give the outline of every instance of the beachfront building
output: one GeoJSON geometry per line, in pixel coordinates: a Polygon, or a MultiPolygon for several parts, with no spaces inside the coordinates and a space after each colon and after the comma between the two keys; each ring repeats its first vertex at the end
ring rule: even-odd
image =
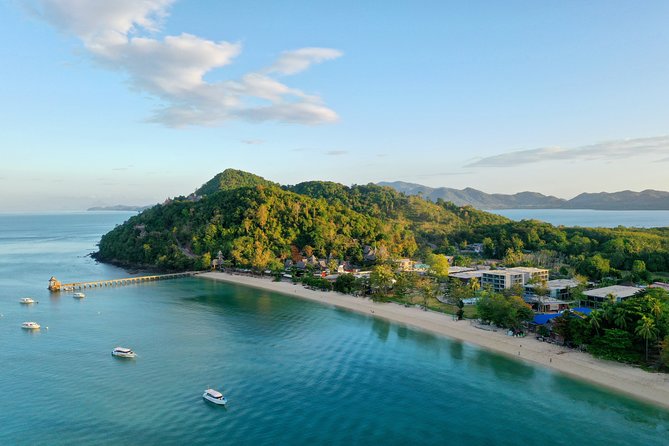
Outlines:
{"type": "Polygon", "coordinates": [[[528,267],[516,267],[499,270],[492,270],[484,271],[481,278],[481,283],[482,287],[490,287],[494,292],[499,292],[517,285],[523,286],[531,281],[539,282],[548,281],[548,270],[544,269],[528,267]]]}
{"type": "Polygon", "coordinates": [[[571,300],[571,290],[579,285],[579,282],[573,279],[556,279],[554,280],[549,280],[544,283],[531,283],[525,284],[525,295],[528,296],[536,295],[535,290],[543,285],[550,291],[546,297],[552,299],[568,301],[571,300]]]}
{"type": "Polygon", "coordinates": [[[481,286],[484,288],[490,288],[495,292],[500,292],[506,289],[510,289],[513,285],[524,285],[524,274],[510,270],[490,270],[482,272],[481,281],[481,286]]]}
{"type": "Polygon", "coordinates": [[[591,307],[598,308],[605,302],[611,301],[620,302],[636,294],[642,290],[643,288],[618,285],[617,285],[589,290],[583,292],[587,300],[584,304],[591,307]]]}
{"type": "Polygon", "coordinates": [[[482,276],[484,272],[483,270],[471,270],[452,273],[449,269],[449,279],[455,279],[459,280],[468,286],[470,284],[472,279],[475,278],[480,285],[482,276]]]}

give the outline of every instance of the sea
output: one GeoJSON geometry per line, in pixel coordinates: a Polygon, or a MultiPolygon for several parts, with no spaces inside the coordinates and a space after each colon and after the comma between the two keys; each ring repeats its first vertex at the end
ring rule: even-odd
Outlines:
{"type": "Polygon", "coordinates": [[[557,226],[561,225],[565,226],[596,227],[611,228],[621,226],[642,228],[669,227],[669,210],[595,210],[573,209],[502,209],[500,210],[488,210],[487,212],[495,213],[516,221],[527,219],[533,219],[543,221],[557,226]]]}
{"type": "Polygon", "coordinates": [[[89,255],[102,235],[133,214],[119,211],[39,214],[0,214],[0,445],[482,445],[667,445],[669,441],[669,412],[549,370],[403,325],[279,294],[194,277],[111,288],[87,289],[83,300],[67,292],[52,295],[46,288],[51,275],[64,282],[119,278],[142,274],[95,262],[89,255]],[[219,388],[228,398],[228,407],[214,406],[201,398],[207,387],[219,388]],[[139,354],[135,360],[121,360],[110,355],[115,346],[131,347],[139,354]],[[43,326],[38,332],[21,329],[23,321],[35,321],[43,326]],[[30,306],[20,305],[19,298],[30,296],[39,302],[30,306]]]}

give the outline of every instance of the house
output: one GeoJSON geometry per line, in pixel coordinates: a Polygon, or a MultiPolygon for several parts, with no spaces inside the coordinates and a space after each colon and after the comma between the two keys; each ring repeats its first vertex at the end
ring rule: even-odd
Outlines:
{"type": "Polygon", "coordinates": [[[525,302],[531,305],[533,310],[538,313],[557,313],[569,309],[569,302],[562,300],[556,299],[537,296],[531,295],[533,296],[525,296],[524,299],[525,302]]]}
{"type": "Polygon", "coordinates": [[[650,285],[649,284],[649,288],[661,288],[669,292],[669,283],[659,282],[655,282],[650,285]]]}
{"type": "Polygon", "coordinates": [[[587,304],[592,307],[596,308],[602,305],[602,303],[610,301],[612,299],[616,302],[620,302],[636,294],[642,290],[643,288],[618,285],[617,285],[589,290],[583,292],[587,299],[587,304]]]}
{"type": "Polygon", "coordinates": [[[406,272],[413,271],[414,266],[416,262],[410,259],[406,258],[402,259],[396,260],[396,262],[398,266],[398,270],[401,271],[406,272]]]}

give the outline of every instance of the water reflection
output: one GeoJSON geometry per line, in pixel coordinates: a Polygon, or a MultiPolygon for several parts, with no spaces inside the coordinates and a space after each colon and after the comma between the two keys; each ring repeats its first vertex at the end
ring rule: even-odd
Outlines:
{"type": "Polygon", "coordinates": [[[469,363],[479,369],[493,372],[496,377],[508,381],[524,381],[529,380],[534,377],[536,370],[533,366],[528,365],[522,362],[513,360],[481,349],[475,349],[469,363]]]}
{"type": "Polygon", "coordinates": [[[378,318],[374,318],[372,324],[372,330],[377,334],[378,339],[385,343],[388,339],[390,331],[390,324],[387,322],[378,318]]]}
{"type": "Polygon", "coordinates": [[[449,344],[449,348],[451,355],[454,359],[461,360],[464,358],[464,346],[462,342],[454,340],[451,340],[449,344]]]}

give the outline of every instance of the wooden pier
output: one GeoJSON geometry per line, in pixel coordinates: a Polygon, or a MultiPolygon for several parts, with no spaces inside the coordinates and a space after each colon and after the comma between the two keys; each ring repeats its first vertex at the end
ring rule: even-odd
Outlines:
{"type": "Polygon", "coordinates": [[[134,277],[106,280],[66,283],[62,283],[54,277],[50,278],[48,289],[53,292],[81,290],[88,288],[116,287],[152,281],[165,280],[187,277],[193,276],[197,274],[197,272],[184,272],[182,273],[177,273],[157,275],[140,276],[134,277]]]}

